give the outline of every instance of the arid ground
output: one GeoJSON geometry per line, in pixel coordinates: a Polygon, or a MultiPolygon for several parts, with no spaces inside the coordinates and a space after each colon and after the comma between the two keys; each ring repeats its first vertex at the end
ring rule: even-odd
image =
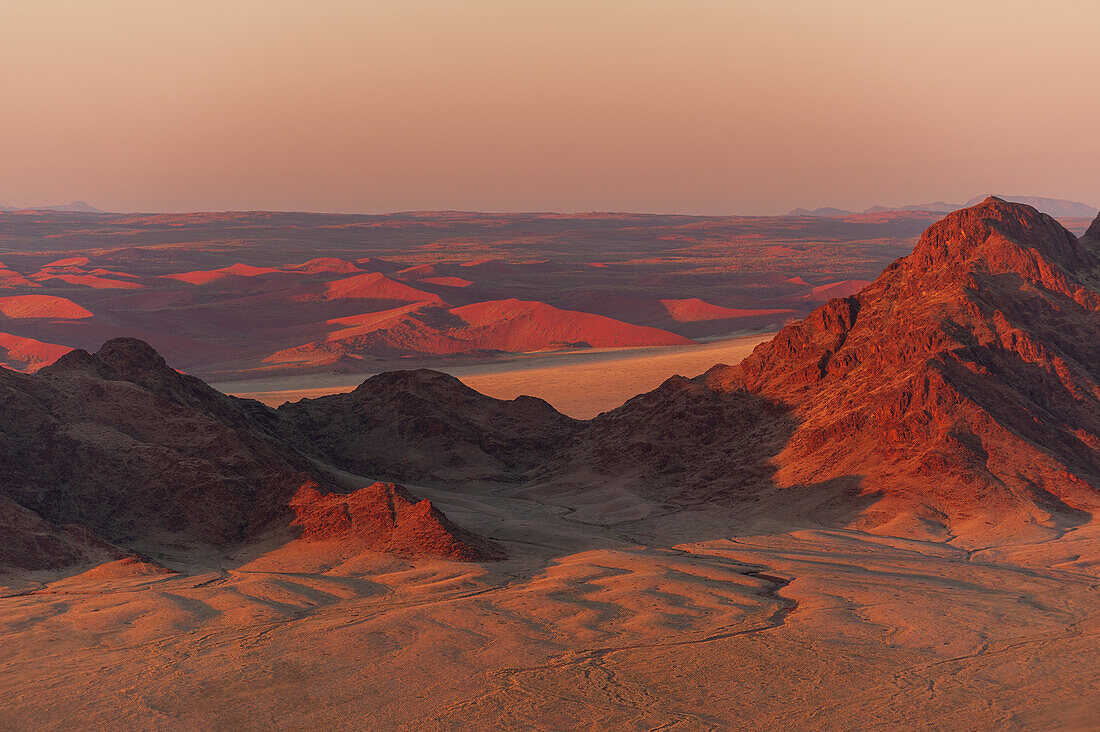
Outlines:
{"type": "Polygon", "coordinates": [[[487,564],[352,557],[339,544],[223,553],[181,549],[163,559],[179,573],[147,574],[109,567],[59,581],[11,587],[0,603],[0,708],[8,729],[65,729],[73,727],[297,729],[321,725],[360,729],[582,728],[587,729],[1090,729],[1100,713],[1100,618],[1096,617],[1100,531],[1092,524],[1040,543],[974,549],[776,520],[743,526],[735,513],[713,506],[678,512],[628,494],[514,496],[466,485],[460,492],[420,489],[457,522],[506,544],[510,560],[487,564]]]}

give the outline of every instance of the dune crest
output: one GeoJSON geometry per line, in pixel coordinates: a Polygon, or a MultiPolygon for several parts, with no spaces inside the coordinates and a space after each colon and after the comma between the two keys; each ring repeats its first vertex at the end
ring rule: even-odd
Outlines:
{"type": "Polygon", "coordinates": [[[93,313],[69,299],[55,296],[34,294],[0,297],[0,316],[13,319],[32,318],[47,318],[76,320],[92,317],[93,313]]]}

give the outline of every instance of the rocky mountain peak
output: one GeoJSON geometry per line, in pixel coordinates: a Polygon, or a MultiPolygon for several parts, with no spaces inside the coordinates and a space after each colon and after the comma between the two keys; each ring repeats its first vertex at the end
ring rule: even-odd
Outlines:
{"type": "Polygon", "coordinates": [[[166,362],[161,355],[146,342],[133,338],[121,337],[109,340],[102,345],[99,351],[93,354],[81,349],[76,349],[66,354],[51,366],[44,370],[47,373],[59,373],[67,371],[80,371],[90,373],[102,378],[121,381],[132,381],[145,380],[152,374],[167,372],[176,373],[166,362]]]}
{"type": "Polygon", "coordinates": [[[990,272],[1015,272],[1029,279],[1043,276],[1041,271],[1054,266],[1065,271],[1072,271],[1093,265],[1093,257],[1072,234],[1051,217],[1026,204],[1014,203],[992,196],[975,206],[955,211],[926,230],[911,255],[904,260],[908,278],[939,278],[950,273],[961,273],[977,265],[990,272]]]}
{"type": "Polygon", "coordinates": [[[808,518],[921,536],[955,536],[983,542],[995,536],[1040,535],[1077,522],[1100,505],[1100,345],[1100,261],[1088,245],[1033,207],[990,197],[975,206],[951,213],[924,233],[912,254],[895,262],[873,283],[852,297],[833,299],[802,320],[789,324],[737,366],[717,366],[695,381],[698,388],[689,410],[678,408],[683,392],[671,383],[592,422],[566,464],[593,464],[592,456],[630,455],[629,469],[611,461],[617,480],[626,480],[660,498],[689,499],[704,491],[755,510],[806,512],[808,518]],[[696,424],[682,431],[686,413],[696,424]]]}

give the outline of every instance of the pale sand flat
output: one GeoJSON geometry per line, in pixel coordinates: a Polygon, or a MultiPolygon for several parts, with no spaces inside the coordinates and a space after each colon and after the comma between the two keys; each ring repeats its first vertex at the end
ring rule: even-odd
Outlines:
{"type": "MultiPolygon", "coordinates": [[[[513,399],[521,394],[543,398],[564,414],[581,419],[587,419],[619,406],[633,396],[652,390],[673,375],[696,376],[717,363],[737,364],[760,343],[770,339],[773,333],[734,338],[693,346],[634,349],[610,349],[586,352],[534,355],[502,363],[473,366],[440,366],[432,368],[453,375],[475,390],[499,399],[513,399]]],[[[314,374],[211,384],[225,393],[258,400],[270,406],[277,406],[286,402],[352,391],[370,374],[343,375],[314,374]]]]}

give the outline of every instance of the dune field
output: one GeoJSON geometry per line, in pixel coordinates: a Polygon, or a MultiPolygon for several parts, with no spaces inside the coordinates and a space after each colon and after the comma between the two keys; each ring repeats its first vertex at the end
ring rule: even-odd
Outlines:
{"type": "Polygon", "coordinates": [[[143,338],[178,367],[217,383],[288,376],[365,375],[415,365],[454,368],[511,360],[521,354],[699,345],[730,336],[773,331],[828,299],[858,291],[890,260],[907,252],[934,214],[918,211],[877,213],[836,218],[587,214],[410,213],[372,216],[299,213],[116,214],[60,211],[0,212],[0,365],[27,372],[40,368],[68,347],[93,350],[111,336],[143,338]]]}

